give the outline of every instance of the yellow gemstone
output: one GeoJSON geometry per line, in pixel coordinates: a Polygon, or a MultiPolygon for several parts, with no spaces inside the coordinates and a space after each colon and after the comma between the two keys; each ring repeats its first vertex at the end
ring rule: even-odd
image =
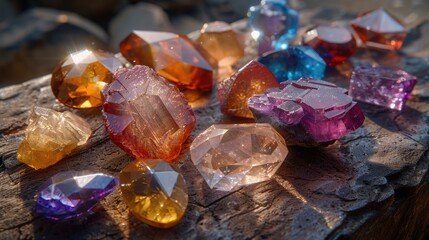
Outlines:
{"type": "Polygon", "coordinates": [[[204,24],[199,37],[197,41],[210,55],[218,61],[218,67],[228,67],[234,65],[238,60],[244,56],[244,45],[240,41],[240,37],[239,33],[235,32],[231,26],[227,23],[219,21],[204,24]]]}
{"type": "Polygon", "coordinates": [[[53,93],[58,100],[67,106],[74,108],[89,108],[98,107],[102,105],[101,91],[104,87],[106,85],[112,81],[113,74],[118,68],[122,67],[122,63],[111,53],[105,52],[98,50],[89,51],[88,49],[71,54],[57,66],[52,74],[51,85],[53,93]]]}
{"type": "Polygon", "coordinates": [[[125,167],[121,172],[119,178],[122,195],[132,214],[145,223],[152,226],[162,228],[169,228],[179,223],[186,210],[188,202],[188,195],[185,180],[175,167],[162,160],[135,160],[125,167]]]}
{"type": "Polygon", "coordinates": [[[56,163],[69,154],[78,146],[85,144],[91,135],[91,129],[88,123],[83,119],[68,111],[61,113],[45,108],[35,107],[30,115],[28,122],[28,126],[25,132],[25,136],[17,151],[17,159],[35,169],[42,169],[50,166],[56,163]]]}

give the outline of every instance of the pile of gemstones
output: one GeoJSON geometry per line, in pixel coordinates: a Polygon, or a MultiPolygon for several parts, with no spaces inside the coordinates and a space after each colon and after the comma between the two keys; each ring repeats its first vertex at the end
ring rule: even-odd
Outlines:
{"type": "MultiPolygon", "coordinates": [[[[214,124],[193,139],[190,149],[190,158],[210,188],[222,191],[230,191],[238,187],[267,180],[274,175],[287,156],[289,143],[285,140],[292,136],[303,145],[308,147],[328,145],[361,127],[365,118],[358,101],[400,111],[410,97],[417,80],[414,76],[400,69],[368,65],[356,66],[351,76],[348,90],[323,80],[326,70],[346,61],[361,47],[374,51],[397,51],[407,34],[400,22],[383,8],[360,15],[348,25],[315,25],[298,37],[298,12],[281,0],[262,0],[259,6],[250,7],[248,17],[249,31],[243,34],[224,22],[205,23],[196,39],[175,33],[134,30],[120,44],[120,54],[115,54],[99,50],[84,50],[70,54],[53,70],[51,84],[53,95],[65,106],[83,111],[93,108],[100,108],[104,124],[111,141],[135,159],[119,173],[119,178],[99,172],[81,171],[66,171],[54,175],[41,186],[37,198],[37,213],[50,219],[63,220],[86,216],[94,212],[98,202],[119,187],[131,213],[146,224],[161,228],[168,228],[178,224],[186,212],[188,201],[186,182],[175,162],[197,123],[193,110],[183,92],[188,90],[206,92],[216,89],[221,112],[236,118],[237,124],[214,124]],[[259,57],[250,61],[225,79],[216,79],[217,71],[237,69],[237,63],[245,54],[244,34],[248,34],[254,39],[259,57]],[[301,45],[291,44],[297,38],[301,39],[301,45]],[[246,118],[257,122],[244,124],[246,118]]],[[[91,136],[91,128],[85,119],[69,111],[59,112],[35,106],[30,115],[24,138],[17,152],[18,160],[37,170],[50,167],[86,143],[91,136]]]]}

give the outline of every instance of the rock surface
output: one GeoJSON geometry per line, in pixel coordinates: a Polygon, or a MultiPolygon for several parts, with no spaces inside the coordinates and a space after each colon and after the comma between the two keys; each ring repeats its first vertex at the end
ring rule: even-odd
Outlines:
{"type": "MultiPolygon", "coordinates": [[[[272,180],[238,189],[232,192],[220,192],[210,190],[191,162],[188,149],[192,140],[213,123],[227,123],[244,121],[221,115],[214,91],[206,105],[194,109],[197,119],[197,125],[177,162],[188,184],[189,194],[189,206],[184,218],[176,227],[166,231],[149,227],[130,215],[118,192],[114,192],[102,202],[103,208],[87,220],[92,224],[70,223],[52,223],[33,214],[35,192],[38,185],[57,172],[70,168],[75,170],[98,169],[117,175],[132,159],[110,141],[102,124],[100,109],[72,111],[88,120],[94,133],[88,144],[80,148],[66,160],[42,172],[35,172],[16,161],[16,150],[22,138],[26,118],[32,106],[36,105],[61,110],[67,109],[56,102],[49,88],[50,75],[0,90],[0,152],[3,165],[0,171],[0,236],[5,239],[28,238],[56,238],[61,237],[85,239],[103,238],[118,239],[122,238],[145,239],[156,238],[160,239],[233,238],[313,239],[350,237],[374,239],[378,236],[405,239],[423,239],[429,228],[427,219],[429,183],[426,178],[429,162],[429,100],[426,92],[417,90],[429,84],[429,56],[414,57],[392,53],[380,53],[362,49],[346,64],[328,70],[326,79],[342,87],[348,87],[347,76],[351,70],[350,64],[365,62],[376,62],[390,66],[399,66],[419,78],[414,97],[407,104],[401,113],[364,104],[360,104],[367,118],[363,126],[329,147],[306,149],[291,146],[289,155],[272,180]]],[[[255,52],[249,52],[250,47],[246,47],[248,61],[255,52]]]]}

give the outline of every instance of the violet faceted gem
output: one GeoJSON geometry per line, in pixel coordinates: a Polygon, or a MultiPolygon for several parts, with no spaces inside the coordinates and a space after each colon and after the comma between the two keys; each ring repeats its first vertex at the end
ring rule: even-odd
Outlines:
{"type": "Polygon", "coordinates": [[[324,81],[307,78],[302,78],[297,81],[286,81],[281,83],[279,88],[270,89],[264,94],[256,95],[249,99],[248,105],[253,114],[257,122],[269,122],[274,126],[280,127],[281,129],[293,134],[297,140],[304,142],[319,143],[326,143],[340,138],[360,127],[363,123],[365,118],[359,106],[351,97],[347,95],[347,90],[340,88],[333,84],[324,81]]]}
{"type": "Polygon", "coordinates": [[[411,97],[411,93],[417,81],[416,77],[400,69],[394,69],[378,66],[357,66],[353,72],[350,80],[349,95],[351,96],[356,100],[368,103],[373,104],[400,111],[407,100],[411,97]]]}
{"type": "Polygon", "coordinates": [[[94,173],[87,171],[68,171],[56,174],[47,181],[40,187],[38,192],[36,212],[45,217],[56,220],[63,220],[90,215],[98,202],[112,192],[118,186],[118,179],[112,176],[100,173],[94,173]]]}

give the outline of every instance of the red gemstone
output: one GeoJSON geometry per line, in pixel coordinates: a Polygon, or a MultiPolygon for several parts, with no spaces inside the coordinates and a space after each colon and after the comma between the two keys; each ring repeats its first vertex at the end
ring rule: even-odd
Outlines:
{"type": "Polygon", "coordinates": [[[132,156],[136,158],[145,159],[163,159],[167,161],[172,161],[180,154],[183,144],[191,133],[196,121],[194,114],[188,103],[178,89],[169,83],[150,68],[146,66],[137,65],[130,69],[120,69],[114,74],[113,81],[103,89],[104,102],[102,115],[108,132],[112,141],[132,156]]]}
{"type": "Polygon", "coordinates": [[[334,26],[321,25],[311,29],[306,32],[303,37],[303,44],[311,47],[322,57],[329,66],[333,66],[337,64],[345,61],[354,54],[357,48],[356,40],[355,39],[350,31],[344,27],[334,26]]]}
{"type": "Polygon", "coordinates": [[[363,43],[370,47],[372,47],[390,50],[395,50],[400,49],[404,40],[406,36],[406,31],[403,25],[388,12],[381,8],[374,11],[364,14],[351,22],[351,24],[354,29],[359,36],[363,43]]]}

